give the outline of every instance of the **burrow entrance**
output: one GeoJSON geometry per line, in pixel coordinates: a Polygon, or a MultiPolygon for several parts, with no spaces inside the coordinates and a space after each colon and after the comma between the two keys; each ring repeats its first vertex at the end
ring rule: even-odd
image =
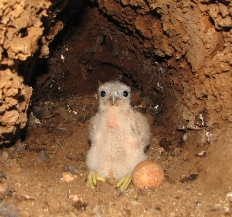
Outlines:
{"type": "MultiPolygon", "coordinates": [[[[7,210],[14,216],[19,213],[23,216],[33,216],[36,212],[38,216],[171,216],[191,216],[214,216],[231,214],[231,203],[225,195],[229,190],[226,170],[221,170],[221,177],[213,177],[214,156],[216,151],[212,144],[212,121],[207,108],[202,107],[202,101],[207,96],[203,94],[194,102],[191,96],[184,98],[186,85],[195,86],[195,90],[201,88],[201,82],[194,80],[196,76],[192,70],[191,65],[182,59],[174,61],[171,55],[165,55],[161,58],[152,51],[150,45],[144,46],[146,39],[138,32],[124,26],[102,12],[96,5],[91,3],[83,6],[73,16],[74,21],[68,23],[64,30],[60,33],[51,45],[51,54],[49,58],[37,61],[33,69],[34,73],[29,80],[33,86],[32,102],[27,127],[14,146],[4,150],[1,154],[11,172],[7,173],[8,182],[1,196],[5,202],[1,203],[2,209],[7,210]],[[111,183],[100,183],[95,190],[88,189],[85,185],[88,171],[85,162],[86,153],[90,146],[88,140],[88,120],[97,112],[98,102],[96,93],[99,85],[110,80],[119,80],[131,86],[133,91],[132,102],[133,107],[146,115],[151,126],[152,138],[150,146],[147,153],[150,159],[158,162],[165,169],[165,182],[161,187],[153,189],[145,189],[138,191],[131,185],[128,191],[122,192],[118,191],[111,183]],[[194,103],[197,108],[190,109],[194,103]],[[222,180],[227,180],[222,186],[222,180]],[[183,109],[182,102],[187,108],[183,109]],[[194,111],[198,112],[192,117],[194,111]]],[[[158,14],[153,14],[152,18],[158,22],[161,18],[158,14]]],[[[22,65],[21,71],[25,71],[30,61],[22,65]]],[[[223,167],[222,163],[219,161],[219,168],[223,167]]]]}

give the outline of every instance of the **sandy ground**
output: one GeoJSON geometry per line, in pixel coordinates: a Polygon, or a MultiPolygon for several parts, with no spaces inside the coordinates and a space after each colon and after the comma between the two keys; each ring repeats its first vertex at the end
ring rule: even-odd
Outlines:
{"type": "MultiPolygon", "coordinates": [[[[203,171],[192,169],[192,164],[197,165],[205,156],[205,152],[200,150],[191,150],[192,159],[188,154],[190,150],[173,144],[176,148],[171,150],[167,141],[170,136],[162,126],[151,126],[152,138],[150,147],[147,152],[149,159],[154,160],[162,166],[165,172],[165,181],[160,187],[138,190],[131,184],[128,190],[122,191],[116,189],[114,183],[105,183],[99,182],[95,190],[86,187],[86,180],[88,172],[85,162],[86,154],[90,146],[88,139],[88,119],[96,112],[98,103],[95,95],[75,95],[75,96],[37,103],[33,108],[24,141],[18,141],[14,147],[5,148],[0,151],[0,200],[0,216],[117,216],[195,216],[232,216],[232,190],[230,185],[226,191],[218,186],[207,186],[204,182],[203,171]]],[[[138,108],[143,106],[143,100],[137,98],[137,102],[133,104],[138,108]]]]}

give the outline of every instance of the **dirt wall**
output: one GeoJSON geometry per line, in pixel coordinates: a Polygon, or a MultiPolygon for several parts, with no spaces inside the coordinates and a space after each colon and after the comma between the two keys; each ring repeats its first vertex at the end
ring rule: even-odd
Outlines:
{"type": "Polygon", "coordinates": [[[232,37],[231,33],[232,21],[231,17],[232,5],[231,1],[157,1],[149,0],[145,1],[127,0],[116,1],[112,0],[108,1],[98,0],[99,8],[112,19],[122,27],[128,30],[139,39],[140,43],[137,49],[143,52],[155,55],[164,59],[168,66],[168,70],[164,73],[168,74],[168,78],[164,87],[165,96],[165,107],[162,115],[163,119],[163,124],[171,132],[178,130],[184,132],[184,144],[190,147],[196,146],[209,145],[209,151],[211,154],[207,161],[212,160],[211,167],[205,166],[207,171],[206,180],[212,181],[212,176],[215,177],[214,181],[219,180],[221,176],[221,172],[232,175],[232,171],[228,163],[232,154],[231,149],[232,140],[231,135],[232,110],[231,109],[232,83],[231,68],[231,47],[232,37]],[[226,166],[216,170],[219,164],[226,166]],[[192,142],[191,137],[200,138],[192,142]]]}
{"type": "Polygon", "coordinates": [[[166,58],[169,68],[171,88],[167,91],[173,93],[176,97],[176,104],[179,117],[179,121],[187,122],[184,127],[190,129],[195,129],[200,127],[196,120],[202,113],[204,120],[204,125],[210,128],[216,125],[219,126],[222,121],[231,122],[231,104],[229,99],[231,95],[231,33],[230,28],[232,27],[231,12],[231,5],[230,1],[217,2],[213,4],[209,1],[202,1],[198,2],[188,1],[140,1],[127,0],[117,1],[103,1],[99,0],[98,2],[101,10],[141,39],[142,46],[138,47],[142,52],[154,53],[157,56],[166,58]]]}

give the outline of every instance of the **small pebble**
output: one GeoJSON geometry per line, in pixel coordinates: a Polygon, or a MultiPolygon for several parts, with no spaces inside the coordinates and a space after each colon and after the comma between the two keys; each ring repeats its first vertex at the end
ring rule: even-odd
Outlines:
{"type": "Polygon", "coordinates": [[[197,174],[190,174],[186,176],[185,176],[181,179],[180,180],[181,183],[193,181],[197,179],[199,175],[197,174]]]}
{"type": "Polygon", "coordinates": [[[0,169],[0,179],[6,179],[7,178],[4,172],[0,169]]]}
{"type": "Polygon", "coordinates": [[[231,197],[232,199],[232,192],[230,192],[226,194],[226,197],[231,197]]]}
{"type": "Polygon", "coordinates": [[[62,181],[69,183],[70,182],[74,180],[77,176],[72,174],[69,172],[66,172],[62,173],[63,178],[62,176],[62,181]]]}
{"type": "Polygon", "coordinates": [[[229,201],[232,202],[232,192],[230,192],[226,194],[226,197],[228,197],[229,201]]]}
{"type": "Polygon", "coordinates": [[[201,158],[206,157],[206,151],[202,151],[197,154],[196,155],[196,156],[201,158]]]}
{"type": "Polygon", "coordinates": [[[50,159],[47,153],[43,150],[41,151],[37,154],[37,161],[40,162],[48,162],[50,159]]]}
{"type": "Polygon", "coordinates": [[[80,171],[79,170],[77,167],[71,165],[67,165],[67,169],[73,174],[79,174],[80,171]]]}

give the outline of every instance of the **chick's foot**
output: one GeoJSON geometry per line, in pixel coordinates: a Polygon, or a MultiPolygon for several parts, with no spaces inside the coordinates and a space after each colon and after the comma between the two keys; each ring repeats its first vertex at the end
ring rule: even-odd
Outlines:
{"type": "Polygon", "coordinates": [[[94,189],[94,188],[97,184],[97,180],[105,182],[106,181],[105,178],[100,176],[97,172],[91,171],[90,171],[88,175],[87,183],[86,185],[91,188],[94,189]]]}
{"type": "Polygon", "coordinates": [[[132,178],[131,174],[128,174],[126,175],[118,181],[117,185],[117,189],[118,188],[121,190],[126,190],[131,182],[132,178]]]}

